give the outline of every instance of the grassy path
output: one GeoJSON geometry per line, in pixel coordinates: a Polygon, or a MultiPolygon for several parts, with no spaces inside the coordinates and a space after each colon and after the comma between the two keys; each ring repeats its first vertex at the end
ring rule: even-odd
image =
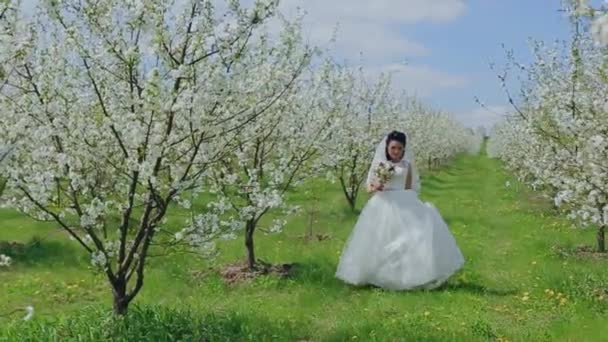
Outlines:
{"type": "MultiPolygon", "coordinates": [[[[317,184],[307,189],[320,198],[319,211],[315,216],[314,233],[331,237],[321,241],[305,241],[302,237],[310,221],[306,213],[294,218],[283,233],[276,235],[257,235],[258,256],[270,262],[296,262],[302,265],[293,279],[283,280],[272,277],[261,277],[249,283],[227,286],[216,273],[209,271],[210,264],[187,255],[153,260],[152,270],[137,304],[156,304],[179,310],[188,306],[205,322],[221,327],[216,332],[216,340],[413,341],[500,341],[604,341],[608,337],[607,313],[608,272],[608,259],[563,255],[580,244],[593,243],[593,231],[573,230],[569,222],[553,214],[543,201],[533,197],[505,173],[497,162],[481,156],[461,156],[448,168],[424,177],[422,198],[436,205],[448,223],[466,258],[465,269],[451,280],[445,289],[429,292],[389,292],[377,289],[357,289],[344,285],[333,277],[340,251],[357,217],[349,212],[341,193],[334,185],[317,184]]],[[[0,271],[0,314],[31,303],[36,307],[38,323],[58,314],[68,315],[88,305],[109,307],[109,293],[101,277],[88,270],[88,259],[57,233],[48,235],[52,226],[36,223],[8,211],[0,211],[0,240],[28,241],[33,235],[48,236],[42,243],[29,249],[9,271],[0,271]]],[[[218,264],[235,261],[244,254],[240,240],[222,244],[218,264]]],[[[310,193],[293,197],[305,210],[314,205],[310,193]]]]}

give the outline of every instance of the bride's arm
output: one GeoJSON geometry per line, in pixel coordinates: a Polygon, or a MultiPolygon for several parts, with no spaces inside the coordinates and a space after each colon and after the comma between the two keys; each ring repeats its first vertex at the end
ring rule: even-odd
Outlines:
{"type": "Polygon", "coordinates": [[[407,190],[411,190],[412,188],[412,175],[411,164],[408,163],[407,169],[408,168],[406,177],[405,188],[407,190]]]}

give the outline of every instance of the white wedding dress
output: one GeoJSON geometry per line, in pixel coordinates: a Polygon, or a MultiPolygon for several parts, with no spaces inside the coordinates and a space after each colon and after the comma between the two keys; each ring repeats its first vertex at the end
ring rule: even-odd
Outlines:
{"type": "Polygon", "coordinates": [[[419,288],[434,288],[439,286],[464,265],[464,258],[446,224],[435,207],[419,200],[417,192],[404,189],[408,167],[407,160],[396,164],[392,179],[385,185],[384,190],[373,195],[364,208],[346,244],[337,269],[336,277],[350,284],[357,285],[372,285],[391,290],[403,290],[419,288]]]}

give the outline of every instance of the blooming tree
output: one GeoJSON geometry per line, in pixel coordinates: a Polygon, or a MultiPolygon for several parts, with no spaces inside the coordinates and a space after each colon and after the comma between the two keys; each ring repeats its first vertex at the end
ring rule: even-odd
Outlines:
{"type": "MultiPolygon", "coordinates": [[[[4,0],[0,0],[0,46],[15,46],[16,41],[14,33],[18,22],[17,17],[20,1],[4,0]]],[[[15,56],[20,49],[0,49],[0,91],[5,87],[8,75],[12,72],[12,64],[15,56]]],[[[5,161],[12,150],[12,146],[10,145],[10,141],[5,141],[4,137],[8,133],[0,130],[0,171],[5,164],[5,161]]],[[[0,253],[0,268],[10,266],[12,261],[10,257],[0,253]]],[[[0,174],[0,199],[4,192],[6,181],[0,174]]]]}
{"type": "Polygon", "coordinates": [[[546,47],[541,41],[534,45],[536,61],[530,66],[517,65],[526,77],[522,88],[520,105],[515,104],[516,116],[496,127],[488,148],[490,154],[504,160],[508,166],[516,171],[521,178],[554,199],[555,205],[583,224],[597,226],[597,250],[605,253],[605,228],[608,223],[608,103],[605,96],[608,90],[607,67],[605,62],[606,52],[582,33],[597,25],[597,20],[589,23],[582,20],[581,14],[587,13],[588,8],[579,6],[570,8],[573,21],[573,37],[566,51],[559,47],[546,47]]]}
{"type": "MultiPolygon", "coordinates": [[[[0,46],[10,46],[13,48],[0,50],[0,91],[5,88],[10,74],[14,71],[13,67],[15,60],[21,52],[19,44],[19,38],[15,33],[18,23],[18,9],[20,5],[20,1],[0,0],[0,46]]],[[[2,131],[0,134],[0,166],[12,150],[12,141],[6,138],[8,132],[2,131]]],[[[2,192],[0,189],[0,196],[2,192]]]]}
{"type": "Polygon", "coordinates": [[[356,70],[336,64],[332,64],[332,71],[327,83],[328,87],[327,95],[321,104],[325,111],[334,113],[335,117],[326,145],[324,154],[320,161],[324,168],[328,170],[330,179],[338,181],[351,210],[355,209],[360,188],[366,179],[370,161],[376,145],[390,125],[389,118],[398,114],[397,102],[391,94],[391,84],[389,75],[382,75],[371,85],[362,68],[356,70]]]}
{"type": "Polygon", "coordinates": [[[566,8],[571,16],[580,18],[582,17],[586,17],[592,20],[589,30],[595,42],[601,46],[608,46],[608,8],[605,7],[605,4],[598,8],[594,8],[590,5],[589,0],[568,0],[566,3],[566,8]]]}
{"type": "Polygon", "coordinates": [[[415,151],[416,163],[424,169],[432,168],[448,161],[457,154],[463,152],[477,153],[484,138],[466,128],[447,114],[428,107],[415,98],[396,96],[391,81],[390,75],[381,75],[372,85],[368,84],[367,78],[362,68],[356,72],[346,67],[336,65],[333,72],[332,87],[335,93],[329,92],[331,96],[324,102],[327,109],[336,113],[336,120],[327,144],[325,156],[322,160],[323,164],[330,171],[329,176],[339,182],[350,208],[354,210],[361,185],[366,179],[370,161],[380,139],[391,130],[395,129],[407,132],[409,148],[415,151]],[[343,89],[351,89],[350,93],[343,89]]]}
{"type": "Polygon", "coordinates": [[[476,153],[479,151],[483,138],[474,132],[468,129],[461,123],[456,120],[449,114],[429,107],[422,104],[417,98],[411,98],[405,105],[403,111],[405,113],[402,118],[395,119],[404,124],[404,129],[408,134],[412,143],[412,147],[415,152],[417,165],[422,169],[431,169],[448,162],[454,157],[461,153],[476,153]]]}
{"type": "MultiPolygon", "coordinates": [[[[297,209],[286,201],[286,196],[289,190],[299,185],[305,180],[316,176],[318,172],[313,163],[323,145],[332,114],[319,110],[318,101],[322,94],[320,85],[324,82],[325,68],[317,72],[307,72],[277,104],[264,115],[252,120],[238,135],[227,140],[226,144],[232,146],[232,152],[214,167],[211,188],[218,200],[208,204],[228,217],[221,223],[228,226],[245,228],[245,242],[249,270],[255,270],[258,265],[255,252],[254,236],[263,218],[273,212],[273,220],[266,228],[266,232],[279,232],[286,223],[285,217],[297,209]]],[[[287,39],[300,57],[299,61],[310,61],[313,51],[300,42],[300,26],[294,26],[280,39],[287,39]]],[[[268,68],[277,68],[275,63],[268,68]]]]}
{"type": "MultiPolygon", "coordinates": [[[[15,33],[16,25],[18,25],[18,9],[20,5],[20,1],[12,0],[0,0],[0,43],[4,46],[7,44],[12,44],[17,42],[17,38],[14,33],[15,33]]],[[[0,53],[0,89],[4,87],[6,81],[7,73],[11,73],[11,63],[15,54],[17,54],[18,50],[14,45],[12,49],[3,49],[0,53]]]]}
{"type": "MultiPolygon", "coordinates": [[[[250,130],[249,125],[282,107],[281,100],[300,74],[307,60],[290,35],[293,30],[288,27],[282,41],[271,42],[263,35],[256,34],[261,25],[275,13],[278,0],[258,0],[245,9],[237,0],[227,1],[224,14],[216,12],[212,1],[181,1],[177,4],[162,0],[125,1],[113,0],[87,1],[44,1],[35,19],[15,33],[21,40],[13,71],[8,73],[0,93],[0,131],[6,132],[0,144],[14,140],[14,151],[5,161],[1,176],[8,180],[2,203],[38,219],[56,221],[92,258],[92,263],[102,269],[111,285],[115,313],[123,314],[143,286],[146,262],[152,245],[175,242],[175,228],[166,223],[167,214],[177,205],[190,208],[187,198],[202,192],[213,163],[223,159],[229,149],[223,144],[238,138],[250,130]]],[[[204,246],[222,231],[217,215],[211,211],[196,214],[186,221],[189,243],[204,246]]],[[[4,39],[0,51],[11,49],[4,39]]]]}

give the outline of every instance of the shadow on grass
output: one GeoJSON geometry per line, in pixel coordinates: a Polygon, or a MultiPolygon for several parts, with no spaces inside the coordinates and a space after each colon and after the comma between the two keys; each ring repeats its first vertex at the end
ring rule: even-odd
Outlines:
{"type": "Polygon", "coordinates": [[[363,200],[359,200],[358,203],[357,207],[353,209],[351,208],[347,205],[341,206],[338,211],[337,210],[335,214],[339,215],[340,216],[342,220],[353,220],[358,218],[358,217],[361,213],[368,199],[364,198],[363,200]]]}
{"type": "Polygon", "coordinates": [[[384,290],[380,287],[373,285],[355,286],[351,286],[354,290],[363,291],[367,291],[380,290],[390,292],[418,292],[422,293],[424,292],[429,293],[449,291],[454,292],[464,292],[481,296],[509,296],[517,294],[517,290],[507,289],[503,289],[489,288],[480,284],[470,283],[447,283],[435,289],[415,289],[398,291],[388,290],[384,290]]]}
{"type": "Polygon", "coordinates": [[[335,278],[336,266],[334,262],[327,260],[327,262],[323,262],[315,261],[300,263],[296,265],[294,274],[292,279],[300,284],[311,285],[318,287],[320,286],[325,288],[330,287],[334,288],[341,287],[342,283],[339,279],[335,278]]]}
{"type": "Polygon", "coordinates": [[[457,183],[447,182],[443,181],[422,182],[422,192],[424,195],[435,196],[445,196],[445,193],[465,193],[471,191],[471,186],[468,184],[463,184],[457,183]]]}
{"type": "MultiPolygon", "coordinates": [[[[332,261],[327,263],[313,262],[298,264],[293,279],[297,282],[303,284],[312,284],[316,286],[339,288],[344,287],[359,291],[367,291],[380,289],[379,287],[372,285],[357,286],[347,285],[335,277],[336,266],[332,261]]],[[[430,292],[439,292],[443,291],[460,292],[466,292],[474,295],[487,296],[510,296],[519,293],[514,289],[509,289],[491,288],[476,282],[469,282],[456,280],[444,284],[438,288],[430,290],[418,289],[409,291],[430,292]]]]}
{"type": "Polygon", "coordinates": [[[422,184],[423,182],[425,188],[430,185],[435,186],[439,186],[448,184],[448,183],[444,178],[434,174],[432,174],[422,178],[422,184]]]}
{"type": "Polygon", "coordinates": [[[345,327],[341,327],[332,332],[331,335],[323,337],[322,341],[351,341],[355,340],[364,341],[420,341],[429,342],[460,341],[467,342],[481,340],[463,332],[454,332],[447,330],[439,331],[427,321],[421,320],[401,320],[391,325],[391,329],[383,329],[383,324],[379,322],[356,325],[349,325],[345,327]]]}
{"type": "Polygon", "coordinates": [[[10,256],[15,263],[27,266],[49,266],[54,265],[77,266],[87,262],[87,257],[85,253],[74,246],[71,246],[62,242],[50,240],[45,240],[38,237],[33,237],[30,241],[23,243],[0,241],[0,254],[4,254],[10,256]]]}
{"type": "Polygon", "coordinates": [[[0,340],[21,341],[72,341],[84,339],[94,341],[242,341],[268,341],[272,340],[291,341],[306,339],[303,327],[287,320],[271,320],[245,312],[229,312],[220,314],[199,312],[191,309],[176,309],[159,306],[132,306],[125,317],[117,318],[106,308],[93,307],[84,309],[64,317],[56,318],[46,318],[25,322],[21,321],[11,323],[5,328],[0,328],[0,340]]]}
{"type": "Polygon", "coordinates": [[[471,222],[472,220],[471,219],[466,217],[453,215],[454,216],[448,215],[447,214],[442,218],[449,227],[457,225],[470,225],[476,222],[471,222]]]}
{"type": "Polygon", "coordinates": [[[465,292],[476,295],[504,296],[510,296],[514,295],[518,293],[518,291],[514,289],[506,289],[490,288],[480,284],[472,282],[464,282],[461,281],[452,283],[449,282],[436,289],[431,291],[444,291],[465,292]]]}

